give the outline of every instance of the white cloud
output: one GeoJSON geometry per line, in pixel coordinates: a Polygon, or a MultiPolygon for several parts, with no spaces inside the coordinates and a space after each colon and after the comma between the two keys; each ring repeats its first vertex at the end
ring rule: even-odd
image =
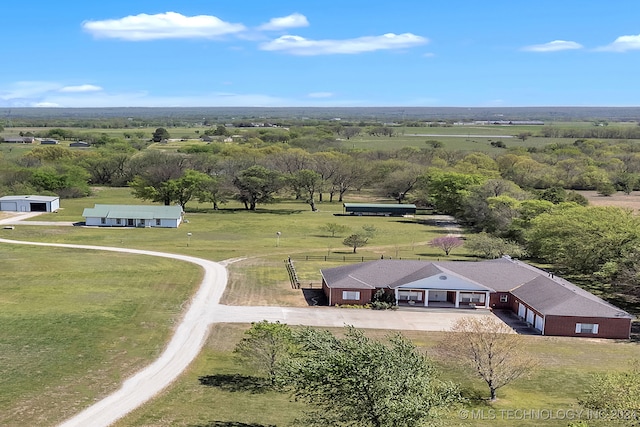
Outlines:
{"type": "Polygon", "coordinates": [[[28,98],[41,95],[41,94],[58,90],[61,86],[60,84],[52,82],[40,81],[19,81],[9,84],[9,86],[0,90],[0,99],[5,100],[28,98]]]}
{"type": "Polygon", "coordinates": [[[313,92],[306,95],[310,98],[329,98],[334,96],[335,95],[331,92],[313,92]]]}
{"type": "Polygon", "coordinates": [[[582,45],[573,41],[555,40],[548,43],[528,46],[522,48],[522,50],[532,52],[554,52],[558,51],[571,50],[581,49],[584,47],[582,45]]]}
{"type": "Polygon", "coordinates": [[[306,27],[310,25],[307,19],[304,15],[297,13],[293,13],[293,14],[283,17],[272,18],[269,22],[262,25],[258,27],[259,30],[276,31],[291,28],[306,27]]]}
{"type": "Polygon", "coordinates": [[[71,86],[66,86],[59,89],[59,92],[66,93],[75,93],[94,92],[103,91],[102,87],[94,85],[86,84],[81,85],[71,86]]]}
{"type": "Polygon", "coordinates": [[[245,25],[226,22],[214,16],[207,15],[187,16],[174,12],[168,12],[154,15],[142,14],[116,19],[97,21],[84,21],[82,27],[96,37],[111,38],[133,41],[140,41],[162,39],[185,38],[212,38],[240,32],[246,30],[245,25]]]}
{"type": "Polygon", "coordinates": [[[638,35],[627,35],[618,37],[614,42],[606,46],[596,49],[599,50],[604,51],[625,52],[631,50],[640,50],[640,34],[638,35]]]}
{"type": "Polygon", "coordinates": [[[291,54],[305,56],[335,54],[355,54],[380,50],[400,49],[407,48],[428,43],[428,39],[410,33],[398,34],[389,33],[381,36],[370,36],[341,40],[310,40],[300,36],[290,35],[286,35],[260,45],[260,49],[267,51],[280,51],[291,54]]]}

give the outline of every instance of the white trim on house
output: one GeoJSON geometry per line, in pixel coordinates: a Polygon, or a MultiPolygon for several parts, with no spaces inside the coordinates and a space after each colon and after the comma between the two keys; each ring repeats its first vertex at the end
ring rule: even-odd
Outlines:
{"type": "Polygon", "coordinates": [[[86,208],[83,213],[85,219],[86,226],[115,227],[126,227],[177,228],[182,221],[183,213],[182,208],[178,206],[132,205],[106,205],[96,204],[94,208],[86,208]]]}

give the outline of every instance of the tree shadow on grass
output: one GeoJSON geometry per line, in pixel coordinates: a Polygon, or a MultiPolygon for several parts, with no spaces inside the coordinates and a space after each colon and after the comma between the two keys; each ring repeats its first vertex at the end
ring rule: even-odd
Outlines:
{"type": "Polygon", "coordinates": [[[218,374],[199,377],[199,384],[210,387],[216,387],[222,390],[230,392],[248,392],[254,394],[263,393],[270,390],[271,386],[268,380],[260,377],[248,376],[237,374],[218,374]]]}
{"type": "Polygon", "coordinates": [[[255,423],[248,423],[229,421],[213,421],[205,424],[189,425],[189,427],[277,427],[274,425],[267,425],[255,423]]]}

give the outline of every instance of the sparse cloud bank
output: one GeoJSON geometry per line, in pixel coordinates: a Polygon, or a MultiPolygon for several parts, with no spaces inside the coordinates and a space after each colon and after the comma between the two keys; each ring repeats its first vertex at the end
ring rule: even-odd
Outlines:
{"type": "Polygon", "coordinates": [[[293,13],[293,14],[283,17],[272,18],[269,22],[262,25],[258,27],[259,30],[268,31],[277,31],[292,28],[306,27],[310,25],[305,15],[298,13],[293,13]]]}
{"type": "Polygon", "coordinates": [[[103,91],[102,87],[94,85],[88,84],[82,84],[84,85],[68,86],[62,87],[58,92],[67,93],[74,93],[95,92],[103,91]]]}
{"type": "Polygon", "coordinates": [[[294,35],[286,35],[260,45],[260,49],[266,51],[277,51],[294,55],[306,56],[319,55],[342,54],[355,54],[383,50],[403,49],[427,44],[429,39],[410,33],[399,34],[389,33],[379,36],[368,36],[356,38],[340,40],[313,40],[294,35]]]}
{"type": "Polygon", "coordinates": [[[597,49],[597,50],[602,51],[625,52],[632,50],[640,50],[640,34],[638,35],[626,35],[618,37],[615,41],[608,45],[597,49]]]}
{"type": "Polygon", "coordinates": [[[226,22],[214,16],[207,15],[187,16],[174,12],[168,12],[154,15],[142,14],[122,18],[97,21],[85,21],[82,25],[83,29],[98,38],[111,38],[132,41],[144,41],[162,39],[207,38],[213,38],[245,31],[246,27],[242,24],[226,22]]]}
{"type": "Polygon", "coordinates": [[[542,44],[532,45],[522,48],[523,51],[534,52],[553,52],[569,50],[573,50],[582,49],[583,47],[582,45],[576,42],[572,41],[559,40],[555,40],[550,42],[542,44]]]}

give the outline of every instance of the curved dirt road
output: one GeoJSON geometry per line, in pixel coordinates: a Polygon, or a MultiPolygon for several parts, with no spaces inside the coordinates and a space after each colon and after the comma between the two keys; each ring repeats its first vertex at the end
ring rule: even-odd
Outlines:
{"type": "Polygon", "coordinates": [[[83,245],[38,243],[0,239],[0,243],[58,247],[119,252],[164,257],[193,263],[201,266],[204,270],[204,276],[200,286],[182,320],[161,356],[155,361],[125,381],[120,389],[74,416],[60,425],[66,427],[107,426],[113,423],[150,399],[174,381],[187,367],[198,354],[204,344],[210,322],[212,309],[217,305],[226,286],[227,272],[223,264],[189,256],[142,250],[83,245]]]}
{"type": "Polygon", "coordinates": [[[491,316],[490,312],[482,310],[472,312],[446,309],[431,309],[428,313],[421,310],[409,311],[337,310],[330,307],[302,308],[298,307],[272,307],[228,306],[218,304],[227,283],[227,272],[225,266],[233,260],[219,263],[189,256],[144,250],[86,245],[46,243],[9,240],[0,238],[0,243],[70,248],[128,253],[162,257],[194,263],[204,268],[204,276],[200,286],[169,343],[158,359],[125,381],[119,389],[61,424],[60,427],[107,427],[151,399],[174,381],[183,372],[199,353],[206,340],[209,326],[214,323],[248,323],[261,320],[278,321],[289,324],[324,327],[339,327],[350,325],[359,328],[372,328],[394,330],[444,331],[449,329],[462,316],[491,316]]]}

